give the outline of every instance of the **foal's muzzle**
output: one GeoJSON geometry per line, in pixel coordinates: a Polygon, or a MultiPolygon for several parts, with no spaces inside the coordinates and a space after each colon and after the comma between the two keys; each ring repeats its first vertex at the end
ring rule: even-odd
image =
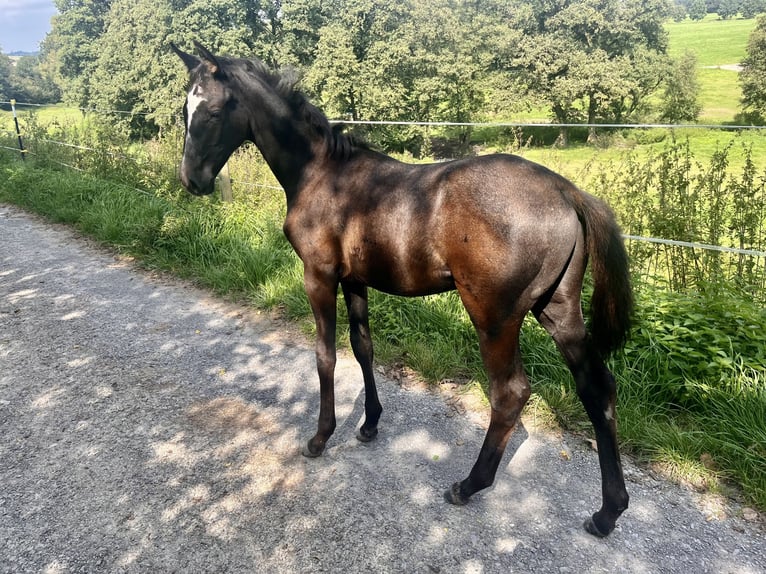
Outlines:
{"type": "Polygon", "coordinates": [[[203,196],[213,193],[215,185],[215,176],[209,176],[206,174],[189,174],[182,166],[180,172],[180,180],[183,186],[192,194],[196,196],[203,196]]]}

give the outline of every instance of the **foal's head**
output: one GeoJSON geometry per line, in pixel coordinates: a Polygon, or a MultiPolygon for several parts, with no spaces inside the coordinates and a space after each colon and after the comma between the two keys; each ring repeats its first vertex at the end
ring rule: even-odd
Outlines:
{"type": "Polygon", "coordinates": [[[186,189],[196,195],[206,195],[213,192],[215,178],[234,150],[248,138],[248,121],[243,109],[229,85],[226,69],[228,61],[213,55],[203,47],[196,43],[200,58],[183,52],[173,45],[173,49],[187,66],[190,76],[189,88],[184,109],[185,131],[184,151],[179,178],[186,189]]]}

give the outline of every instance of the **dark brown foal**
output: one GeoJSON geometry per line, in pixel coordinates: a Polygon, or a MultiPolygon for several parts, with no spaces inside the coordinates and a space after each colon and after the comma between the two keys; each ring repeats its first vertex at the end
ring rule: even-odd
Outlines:
{"type": "Polygon", "coordinates": [[[365,419],[356,436],[366,442],[376,437],[382,411],[375,385],[367,299],[367,287],[402,296],[417,296],[457,289],[474,325],[490,383],[491,420],[484,443],[468,478],[454,485],[445,495],[450,502],[464,505],[475,492],[492,485],[509,437],[531,392],[519,350],[519,332],[525,316],[531,311],[552,336],[572,371],[579,395],[595,429],[602,475],[602,508],[584,523],[587,530],[596,536],[607,536],[628,504],[616,441],[614,380],[603,360],[622,345],[629,331],[632,300],[627,257],[615,219],[606,205],[546,168],[512,155],[494,155],[429,165],[408,165],[358,144],[330,126],[325,116],[280,76],[269,71],[261,62],[217,57],[198,45],[200,59],[174,48],[190,71],[190,86],[185,107],[186,133],[180,180],[192,194],[211,194],[215,176],[233,151],[245,141],[253,141],[284,188],[288,207],[283,231],[304,264],[304,284],[317,326],[316,356],[320,387],[318,430],[302,450],[306,456],[320,456],[336,427],[334,385],[337,290],[341,287],[348,310],[352,349],[362,371],[365,393],[365,419]],[[583,278],[589,259],[594,282],[589,335],[580,308],[583,278]]]}

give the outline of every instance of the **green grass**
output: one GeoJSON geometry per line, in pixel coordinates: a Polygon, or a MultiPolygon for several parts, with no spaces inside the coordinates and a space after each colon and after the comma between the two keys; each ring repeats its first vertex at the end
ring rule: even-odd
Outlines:
{"type": "MultiPolygon", "coordinates": [[[[20,123],[23,127],[29,123],[32,117],[36,123],[43,125],[58,124],[71,124],[82,123],[85,116],[82,112],[77,109],[62,104],[42,106],[27,106],[19,104],[16,108],[16,112],[20,123]]],[[[0,130],[15,130],[13,119],[12,112],[8,110],[0,110],[0,130]]]]}
{"type": "Polygon", "coordinates": [[[695,22],[689,19],[679,22],[668,22],[665,27],[669,35],[668,53],[673,57],[678,57],[687,51],[695,54],[699,64],[698,79],[700,86],[700,102],[703,106],[699,119],[700,123],[733,123],[740,108],[741,91],[738,81],[738,73],[734,70],[717,68],[721,66],[734,65],[741,63],[745,57],[748,39],[755,26],[755,19],[736,19],[721,20],[715,15],[708,15],[704,20],[695,22]]]}
{"type": "Polygon", "coordinates": [[[738,78],[738,72],[726,69],[710,69],[702,68],[697,71],[700,88],[699,103],[703,106],[697,122],[704,124],[734,124],[741,108],[740,102],[742,94],[738,78]]]}
{"type": "Polygon", "coordinates": [[[21,105],[17,106],[17,113],[22,117],[33,113],[41,124],[49,124],[54,122],[63,123],[77,123],[82,121],[87,116],[82,111],[63,104],[56,104],[39,107],[38,106],[32,107],[21,105]]]}
{"type": "Polygon", "coordinates": [[[766,417],[766,349],[762,343],[762,329],[766,328],[766,314],[762,308],[735,298],[679,295],[663,290],[642,288],[638,302],[638,321],[626,352],[614,362],[618,373],[620,402],[622,406],[621,435],[627,444],[650,456],[653,460],[673,464],[678,474],[685,466],[693,469],[704,486],[725,490],[726,480],[740,484],[762,508],[766,502],[766,429],[762,422],[766,417]],[[717,470],[711,473],[706,465],[717,470]]]}
{"type": "Polygon", "coordinates": [[[694,21],[687,19],[681,22],[667,22],[665,27],[669,35],[669,42],[668,53],[673,57],[678,57],[688,50],[696,55],[700,66],[715,66],[737,64],[741,62],[745,57],[748,38],[755,26],[755,19],[746,20],[737,18],[725,20],[719,19],[715,14],[711,14],[701,21],[694,21]]]}
{"type": "Polygon", "coordinates": [[[240,202],[228,204],[207,200],[195,201],[183,194],[157,196],[143,193],[132,186],[121,182],[69,171],[59,167],[39,166],[33,158],[23,164],[4,165],[13,154],[0,150],[2,171],[0,175],[0,200],[11,202],[44,215],[55,221],[69,224],[101,241],[112,245],[122,252],[139,258],[148,266],[168,270],[180,276],[192,278],[220,293],[249,293],[257,285],[286,266],[294,265],[295,259],[281,232],[281,208],[263,209],[263,202],[240,202]]]}
{"type": "Polygon", "coordinates": [[[692,153],[696,161],[703,165],[709,162],[714,153],[732,143],[729,155],[729,168],[732,173],[738,172],[742,169],[744,157],[743,149],[750,147],[754,158],[758,159],[766,157],[766,130],[739,131],[689,128],[670,131],[662,129],[642,130],[634,130],[623,136],[618,131],[606,134],[609,145],[605,147],[580,144],[573,144],[566,148],[544,147],[526,147],[513,151],[519,155],[548,167],[560,173],[585,189],[592,189],[594,180],[605,170],[610,170],[621,165],[626,154],[631,153],[635,154],[640,158],[646,158],[651,154],[660,152],[671,144],[673,136],[678,141],[688,141],[692,153]]]}

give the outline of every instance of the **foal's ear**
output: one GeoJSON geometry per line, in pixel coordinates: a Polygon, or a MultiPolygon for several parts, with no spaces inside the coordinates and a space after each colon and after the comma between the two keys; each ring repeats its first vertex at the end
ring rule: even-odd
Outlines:
{"type": "Polygon", "coordinates": [[[189,72],[196,68],[200,63],[200,61],[197,57],[182,51],[173,43],[171,41],[170,45],[171,49],[180,57],[186,66],[189,72]]]}
{"type": "Polygon", "coordinates": [[[212,75],[216,76],[221,74],[221,67],[217,58],[208,50],[198,42],[194,41],[195,46],[208,70],[212,75]]]}

